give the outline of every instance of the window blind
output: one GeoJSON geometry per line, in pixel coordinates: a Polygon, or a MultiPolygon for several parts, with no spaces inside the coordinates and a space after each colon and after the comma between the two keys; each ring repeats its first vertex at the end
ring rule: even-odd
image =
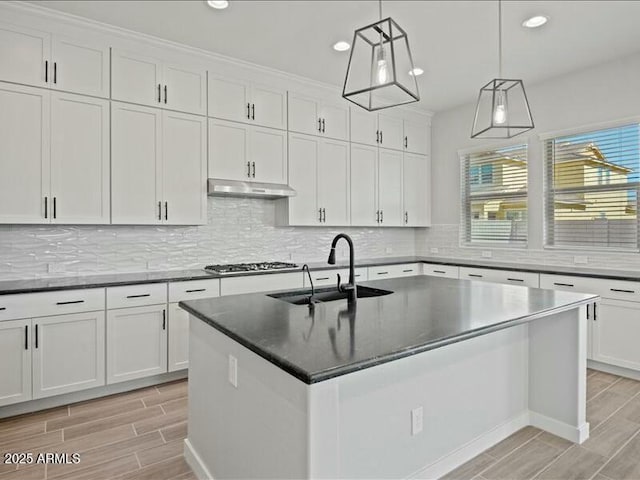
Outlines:
{"type": "Polygon", "coordinates": [[[523,144],[499,149],[465,154],[461,156],[462,170],[461,178],[463,242],[467,244],[497,244],[523,246],[527,244],[527,222],[527,146],[523,144]]]}
{"type": "Polygon", "coordinates": [[[545,173],[546,177],[545,222],[546,245],[551,246],[584,247],[624,250],[638,250],[638,183],[640,168],[640,124],[632,124],[624,126],[547,139],[545,143],[545,173]]]}

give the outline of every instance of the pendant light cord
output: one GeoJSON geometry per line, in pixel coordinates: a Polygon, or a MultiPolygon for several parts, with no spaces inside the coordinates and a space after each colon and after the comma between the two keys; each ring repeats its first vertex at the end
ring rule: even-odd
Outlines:
{"type": "Polygon", "coordinates": [[[498,24],[499,22],[498,28],[498,44],[499,50],[498,54],[499,64],[499,78],[502,78],[502,9],[501,0],[498,0],[498,24]]]}

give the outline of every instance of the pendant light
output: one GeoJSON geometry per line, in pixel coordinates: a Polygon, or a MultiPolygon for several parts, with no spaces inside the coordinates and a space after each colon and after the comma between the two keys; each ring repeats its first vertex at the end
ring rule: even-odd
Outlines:
{"type": "Polygon", "coordinates": [[[480,89],[472,130],[471,138],[511,138],[534,128],[534,124],[532,118],[526,94],[522,80],[503,78],[502,71],[502,9],[501,0],[498,0],[498,41],[499,77],[492,80],[480,89]]]}
{"type": "Polygon", "coordinates": [[[416,76],[412,74],[414,66],[406,32],[391,18],[382,19],[382,0],[379,0],[379,21],[361,28],[355,31],[343,91],[343,97],[365,109],[371,111],[419,101],[419,96],[416,76]]]}

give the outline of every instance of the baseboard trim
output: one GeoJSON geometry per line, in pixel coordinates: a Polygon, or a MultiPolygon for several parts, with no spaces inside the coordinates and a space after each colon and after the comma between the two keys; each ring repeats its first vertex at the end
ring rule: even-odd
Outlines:
{"type": "Polygon", "coordinates": [[[527,411],[499,425],[436,461],[420,470],[409,476],[409,478],[422,480],[433,479],[438,479],[506,438],[522,428],[526,427],[530,423],[529,412],[527,411]]]}
{"type": "Polygon", "coordinates": [[[139,379],[97,387],[91,389],[59,395],[29,401],[0,407],[0,418],[4,418],[38,411],[116,394],[177,380],[188,377],[188,370],[182,370],[180,371],[167,373],[139,379]]]}
{"type": "Polygon", "coordinates": [[[589,438],[589,423],[586,422],[577,427],[561,422],[557,420],[540,414],[536,412],[530,412],[530,425],[541,429],[560,437],[568,440],[574,443],[581,444],[589,438]]]}
{"type": "Polygon", "coordinates": [[[184,457],[186,462],[191,468],[195,474],[198,480],[214,480],[214,476],[210,473],[193,447],[188,438],[184,440],[184,457]]]}
{"type": "Polygon", "coordinates": [[[603,363],[592,360],[587,360],[587,367],[592,369],[597,370],[616,375],[640,381],[640,372],[635,370],[608,364],[603,363]]]}

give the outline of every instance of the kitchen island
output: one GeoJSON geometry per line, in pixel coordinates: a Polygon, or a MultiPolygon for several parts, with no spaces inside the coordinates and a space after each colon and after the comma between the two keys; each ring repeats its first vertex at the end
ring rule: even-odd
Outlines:
{"type": "Polygon", "coordinates": [[[596,300],[598,296],[503,285],[418,276],[370,282],[363,285],[394,292],[381,297],[359,298],[355,306],[342,299],[313,306],[294,305],[265,294],[239,295],[180,303],[190,314],[189,427],[184,456],[200,478],[437,478],[526,425],[533,425],[580,444],[589,437],[585,416],[586,390],[586,315],[583,306],[596,300]]]}

